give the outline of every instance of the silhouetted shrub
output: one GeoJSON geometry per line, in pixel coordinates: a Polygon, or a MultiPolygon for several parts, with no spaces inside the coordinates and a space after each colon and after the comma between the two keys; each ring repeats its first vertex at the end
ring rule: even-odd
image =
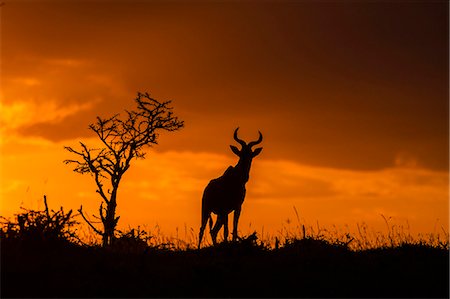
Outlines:
{"type": "Polygon", "coordinates": [[[71,209],[66,213],[62,206],[58,211],[49,210],[46,197],[44,194],[44,199],[45,209],[41,211],[28,209],[21,207],[24,212],[15,215],[15,221],[11,221],[4,217],[0,216],[3,220],[1,223],[0,238],[4,240],[13,240],[37,243],[51,243],[59,241],[77,242],[76,230],[73,228],[78,222],[74,220],[74,216],[71,209]]]}
{"type": "Polygon", "coordinates": [[[222,242],[212,246],[205,247],[200,249],[200,251],[206,254],[230,256],[246,256],[268,251],[270,250],[269,246],[258,240],[256,232],[255,232],[247,236],[243,236],[239,238],[235,241],[222,242]]]}
{"type": "Polygon", "coordinates": [[[121,232],[123,231],[118,231],[119,237],[115,238],[112,247],[115,250],[127,252],[142,252],[149,248],[149,243],[148,243],[151,238],[146,231],[140,229],[139,225],[137,229],[132,228],[127,231],[121,232]]]}

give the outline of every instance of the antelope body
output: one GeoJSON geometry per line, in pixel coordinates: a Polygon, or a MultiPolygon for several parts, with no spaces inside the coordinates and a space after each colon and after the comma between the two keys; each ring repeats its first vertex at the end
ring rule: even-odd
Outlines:
{"type": "Polygon", "coordinates": [[[228,214],[234,211],[233,224],[233,242],[238,238],[237,227],[242,205],[243,204],[246,192],[245,185],[249,179],[249,175],[252,159],[260,153],[263,148],[257,148],[252,151],[252,147],[262,142],[262,135],[260,131],[258,140],[247,143],[237,137],[238,127],[234,132],[234,139],[242,146],[240,150],[235,146],[230,145],[231,150],[239,157],[238,163],[234,166],[229,166],[221,177],[211,180],[204,190],[202,201],[201,227],[200,228],[198,248],[200,247],[206,225],[209,219],[211,237],[214,245],[216,244],[217,235],[222,226],[224,226],[224,240],[227,241],[228,237],[228,214]],[[212,228],[212,220],[211,213],[217,214],[217,219],[215,224],[212,228]]]}

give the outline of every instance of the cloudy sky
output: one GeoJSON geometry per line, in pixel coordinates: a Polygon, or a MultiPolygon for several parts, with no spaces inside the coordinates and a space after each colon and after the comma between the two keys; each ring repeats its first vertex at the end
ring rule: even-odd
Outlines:
{"type": "Polygon", "coordinates": [[[94,1],[5,1],[1,9],[1,185],[0,202],[1,216],[17,212],[20,205],[37,208],[44,192],[52,205],[75,209],[81,204],[95,213],[99,203],[92,178],[73,173],[62,161],[72,156],[62,146],[76,146],[80,140],[95,145],[95,136],[86,128],[99,116],[106,117],[133,107],[137,91],[148,92],[158,100],[173,100],[174,111],[186,124],[180,132],[162,134],[158,145],[150,150],[146,160],[136,161],[124,178],[117,203],[122,225],[160,225],[167,233],[186,226],[199,230],[201,194],[206,184],[238,160],[229,149],[233,131],[239,125],[242,139],[256,139],[258,129],[264,134],[263,153],[254,160],[241,220],[241,232],[255,229],[275,232],[295,217],[293,206],[297,209],[303,222],[342,226],[364,222],[383,230],[382,214],[404,224],[407,220],[413,231],[431,232],[441,226],[448,230],[448,106],[448,3],[444,1],[407,1],[362,3],[353,1],[220,2],[94,1]]]}

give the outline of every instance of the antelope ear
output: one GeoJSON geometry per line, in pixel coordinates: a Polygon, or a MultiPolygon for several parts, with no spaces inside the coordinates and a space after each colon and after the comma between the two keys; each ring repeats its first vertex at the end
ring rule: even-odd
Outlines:
{"type": "Polygon", "coordinates": [[[230,145],[230,147],[232,151],[235,155],[240,156],[241,152],[239,150],[236,146],[230,145]]]}
{"type": "Polygon", "coordinates": [[[253,150],[252,157],[254,157],[260,154],[263,148],[261,147],[260,148],[256,148],[254,151],[253,150]]]}

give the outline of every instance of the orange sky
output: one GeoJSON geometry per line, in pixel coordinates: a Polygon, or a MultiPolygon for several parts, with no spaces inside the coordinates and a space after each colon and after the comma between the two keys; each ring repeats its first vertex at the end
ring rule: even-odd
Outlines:
{"type": "Polygon", "coordinates": [[[75,146],[81,140],[93,146],[96,141],[87,127],[97,115],[106,116],[131,108],[137,91],[146,91],[159,100],[172,100],[177,115],[185,121],[185,128],[178,132],[162,134],[159,145],[148,154],[146,160],[136,161],[125,176],[119,193],[118,206],[121,227],[141,224],[151,228],[158,224],[169,234],[186,226],[198,231],[202,190],[211,179],[220,176],[228,166],[238,161],[228,147],[233,143],[232,132],[238,125],[243,139],[256,139],[258,129],[264,134],[263,153],[254,160],[241,219],[241,231],[262,230],[275,233],[289,220],[295,219],[294,205],[305,223],[342,226],[365,222],[377,229],[384,229],[381,214],[393,217],[400,225],[408,222],[413,232],[432,232],[441,226],[448,230],[448,5],[445,1],[385,3],[327,2],[206,3],[108,2],[77,2],[4,1],[1,11],[1,149],[0,214],[7,216],[17,211],[21,203],[32,208],[42,207],[41,196],[46,193],[51,205],[77,209],[81,204],[93,213],[97,211],[99,202],[92,179],[72,172],[62,161],[71,157],[62,146],[75,146]]]}

